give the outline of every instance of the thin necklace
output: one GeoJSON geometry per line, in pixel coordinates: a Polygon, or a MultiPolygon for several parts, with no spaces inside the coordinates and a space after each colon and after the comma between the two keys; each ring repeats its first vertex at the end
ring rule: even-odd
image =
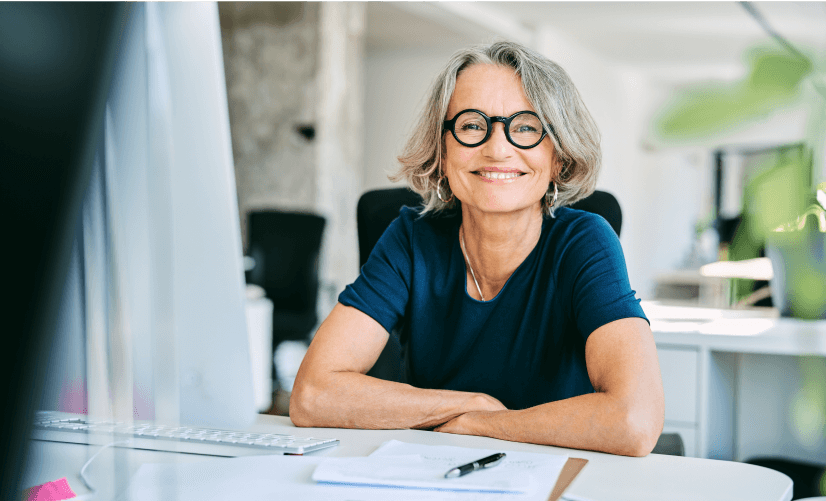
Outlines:
{"type": "Polygon", "coordinates": [[[460,229],[460,241],[463,254],[467,264],[470,271],[478,292],[482,301],[486,301],[476,278],[475,273],[471,264],[468,257],[465,247],[463,235],[463,225],[460,229]]]}

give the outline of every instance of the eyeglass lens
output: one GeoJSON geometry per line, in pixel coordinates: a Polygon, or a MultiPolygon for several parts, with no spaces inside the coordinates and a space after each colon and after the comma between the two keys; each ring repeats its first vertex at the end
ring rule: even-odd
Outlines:
{"type": "MultiPolygon", "coordinates": [[[[533,146],[539,142],[543,134],[543,128],[541,122],[537,116],[527,113],[521,113],[511,119],[507,132],[513,142],[520,146],[533,146]]],[[[455,132],[458,139],[463,143],[470,145],[476,145],[482,142],[487,134],[487,122],[484,116],[474,111],[466,111],[455,118],[455,132]]]]}

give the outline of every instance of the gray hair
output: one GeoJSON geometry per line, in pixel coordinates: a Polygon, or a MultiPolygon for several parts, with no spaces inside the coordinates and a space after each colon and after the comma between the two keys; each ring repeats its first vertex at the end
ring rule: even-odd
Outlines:
{"type": "Polygon", "coordinates": [[[456,202],[449,190],[443,187],[442,196],[450,200],[447,204],[438,199],[436,189],[442,173],[441,163],[444,145],[443,125],[458,75],[465,69],[478,64],[490,64],[512,68],[520,79],[527,98],[549,132],[548,138],[553,142],[555,159],[561,167],[559,175],[549,186],[549,197],[543,197],[541,203],[544,211],[552,216],[554,208],[571,204],[593,193],[601,163],[600,136],[599,130],[567,73],[557,64],[525,46],[511,42],[501,41],[486,45],[472,46],[455,53],[432,85],[429,96],[402,154],[398,158],[401,165],[399,170],[391,179],[395,181],[405,179],[412,190],[424,197],[424,212],[439,211],[455,206],[456,202]],[[557,183],[558,197],[553,209],[548,206],[547,198],[553,198],[553,182],[557,183]]]}

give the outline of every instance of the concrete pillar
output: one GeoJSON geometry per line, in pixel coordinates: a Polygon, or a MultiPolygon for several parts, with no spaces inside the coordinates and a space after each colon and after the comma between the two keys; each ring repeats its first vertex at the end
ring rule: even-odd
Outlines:
{"type": "Polygon", "coordinates": [[[358,246],[355,211],[363,184],[363,67],[366,12],[364,3],[344,2],[276,2],[272,3],[220,3],[219,7],[236,178],[243,234],[246,229],[246,215],[250,210],[271,208],[315,212],[328,219],[321,252],[319,314],[324,319],[335,303],[338,295],[358,274],[358,246]]]}
{"type": "Polygon", "coordinates": [[[335,304],[338,293],[357,277],[359,260],[356,221],[356,207],[363,185],[363,69],[364,33],[366,16],[365,3],[325,2],[320,4],[319,23],[318,99],[316,107],[317,138],[316,177],[316,208],[328,221],[322,245],[320,277],[323,282],[319,308],[323,318],[335,304]]]}
{"type": "Polygon", "coordinates": [[[232,139],[242,232],[246,240],[246,215],[250,210],[271,208],[314,211],[316,203],[316,141],[311,132],[315,125],[319,32],[318,17],[320,4],[309,2],[280,2],[244,3],[222,2],[219,7],[232,139]]]}

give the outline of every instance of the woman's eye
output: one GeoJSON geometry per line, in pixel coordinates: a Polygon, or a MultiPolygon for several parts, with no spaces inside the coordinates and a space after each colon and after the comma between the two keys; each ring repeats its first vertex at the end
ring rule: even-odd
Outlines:
{"type": "Polygon", "coordinates": [[[515,131],[515,132],[520,133],[530,133],[537,132],[537,131],[536,127],[527,125],[521,125],[523,126],[518,126],[515,131]]]}
{"type": "Polygon", "coordinates": [[[468,124],[464,124],[461,126],[461,130],[469,131],[472,130],[476,131],[479,130],[483,130],[481,126],[479,124],[471,123],[466,123],[468,124]]]}

